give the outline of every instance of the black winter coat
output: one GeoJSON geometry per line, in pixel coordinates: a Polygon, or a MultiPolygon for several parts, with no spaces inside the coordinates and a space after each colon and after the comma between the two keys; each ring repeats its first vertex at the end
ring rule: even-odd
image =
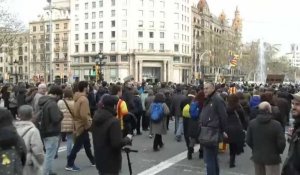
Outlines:
{"type": "Polygon", "coordinates": [[[278,165],[281,161],[280,154],[282,154],[286,145],[286,142],[283,130],[279,122],[275,120],[273,120],[271,114],[265,113],[260,111],[256,118],[250,122],[247,133],[247,143],[252,150],[252,158],[254,162],[258,164],[269,165],[278,165]]]}
{"type": "Polygon", "coordinates": [[[288,155],[283,166],[282,173],[282,175],[300,175],[300,120],[296,120],[295,123],[295,127],[290,141],[290,145],[288,155]]]}
{"type": "Polygon", "coordinates": [[[104,107],[102,109],[98,109],[95,113],[93,120],[91,129],[93,138],[94,149],[96,166],[100,174],[118,174],[121,169],[122,161],[121,148],[127,144],[130,144],[130,140],[126,137],[122,139],[122,134],[119,121],[116,117],[115,110],[104,107]]]}
{"type": "Polygon", "coordinates": [[[227,109],[227,116],[228,114],[227,123],[227,129],[228,139],[228,143],[235,143],[237,146],[237,150],[233,150],[238,154],[244,152],[245,136],[245,132],[243,131],[247,128],[247,124],[245,118],[245,114],[241,108],[235,110],[228,108],[227,109]]]}

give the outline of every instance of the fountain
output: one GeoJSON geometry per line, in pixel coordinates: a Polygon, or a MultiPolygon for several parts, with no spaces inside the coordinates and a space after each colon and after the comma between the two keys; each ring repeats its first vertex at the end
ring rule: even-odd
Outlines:
{"type": "Polygon", "coordinates": [[[259,42],[259,64],[257,66],[257,79],[256,81],[260,83],[263,83],[263,85],[266,81],[266,64],[264,54],[265,52],[264,43],[261,39],[259,42]]]}

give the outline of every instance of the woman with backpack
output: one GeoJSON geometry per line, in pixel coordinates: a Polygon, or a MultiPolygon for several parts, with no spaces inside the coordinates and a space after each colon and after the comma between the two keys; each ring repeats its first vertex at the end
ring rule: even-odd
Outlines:
{"type": "Polygon", "coordinates": [[[159,151],[158,147],[162,148],[164,145],[164,144],[162,140],[162,135],[165,135],[167,132],[166,122],[167,116],[170,112],[168,107],[165,102],[165,98],[164,94],[160,93],[157,93],[155,96],[153,103],[150,106],[147,112],[147,115],[150,116],[150,132],[151,136],[153,134],[155,135],[153,145],[153,150],[155,151],[159,151]]]}
{"type": "Polygon", "coordinates": [[[228,114],[227,123],[227,130],[228,138],[227,142],[229,143],[230,157],[230,168],[234,168],[235,166],[235,159],[236,155],[238,155],[244,152],[245,138],[245,134],[244,130],[248,129],[247,128],[247,123],[245,117],[245,115],[239,103],[239,97],[235,94],[231,94],[233,95],[229,95],[227,102],[228,102],[227,107],[227,116],[228,114]]]}
{"type": "Polygon", "coordinates": [[[23,139],[19,136],[13,124],[13,118],[9,110],[8,110],[4,108],[0,108],[0,156],[1,154],[0,160],[1,164],[0,165],[0,175],[5,174],[22,175],[23,168],[26,162],[26,146],[23,139]]]}
{"type": "Polygon", "coordinates": [[[23,170],[23,175],[41,175],[42,173],[42,167],[44,159],[44,154],[43,145],[39,131],[31,121],[33,112],[33,108],[31,106],[27,105],[22,105],[18,110],[18,116],[20,120],[20,121],[15,122],[15,125],[17,129],[18,134],[22,137],[25,143],[27,150],[27,159],[26,164],[23,170]]]}

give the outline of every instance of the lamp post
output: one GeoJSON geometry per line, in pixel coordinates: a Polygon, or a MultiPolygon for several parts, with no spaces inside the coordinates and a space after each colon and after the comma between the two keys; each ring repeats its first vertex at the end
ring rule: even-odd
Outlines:
{"type": "MultiPolygon", "coordinates": [[[[204,53],[202,53],[199,59],[199,66],[198,64],[201,74],[202,77],[202,72],[204,74],[204,71],[201,67],[201,61],[203,60],[204,56],[204,55],[209,53],[210,55],[211,51],[209,50],[205,50],[204,53]]],[[[204,77],[203,75],[203,80],[204,78],[204,77]]]]}
{"type": "Polygon", "coordinates": [[[13,63],[14,63],[15,67],[15,72],[16,84],[18,83],[18,79],[17,66],[19,63],[16,59],[13,63]]]}

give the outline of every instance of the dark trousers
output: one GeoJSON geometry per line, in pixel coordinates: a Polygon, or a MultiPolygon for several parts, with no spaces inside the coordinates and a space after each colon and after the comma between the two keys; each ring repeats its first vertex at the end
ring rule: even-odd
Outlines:
{"type": "Polygon", "coordinates": [[[137,118],[136,129],[137,133],[140,133],[141,121],[142,116],[137,114],[136,117],[137,118]]]}
{"type": "Polygon", "coordinates": [[[149,127],[149,118],[146,114],[146,111],[143,111],[142,118],[142,128],[143,130],[147,130],[149,127]]]}
{"type": "Polygon", "coordinates": [[[94,156],[92,155],[90,139],[89,140],[89,135],[87,130],[82,133],[82,134],[77,137],[76,138],[72,149],[70,154],[68,158],[68,161],[67,166],[73,166],[78,152],[81,150],[81,149],[83,145],[87,156],[92,164],[94,164],[95,163],[94,156]]]}
{"type": "Polygon", "coordinates": [[[205,147],[204,145],[204,160],[206,165],[207,175],[219,175],[219,165],[217,155],[218,157],[218,148],[217,146],[209,147],[205,147]]]}
{"type": "Polygon", "coordinates": [[[163,144],[162,139],[162,135],[158,134],[155,134],[153,146],[154,149],[157,149],[159,147],[157,146],[162,146],[163,144]]]}
{"type": "Polygon", "coordinates": [[[171,115],[169,115],[171,114],[167,115],[166,125],[168,131],[169,129],[169,123],[171,115]]]}
{"type": "Polygon", "coordinates": [[[183,116],[183,124],[184,136],[187,148],[191,147],[190,146],[190,139],[188,131],[189,131],[189,120],[191,119],[187,118],[184,118],[183,116]]]}
{"type": "Polygon", "coordinates": [[[10,111],[14,119],[16,119],[18,108],[19,107],[14,107],[16,108],[9,108],[10,111]]]}
{"type": "Polygon", "coordinates": [[[119,175],[119,173],[103,173],[99,172],[99,175],[119,175]]]}

